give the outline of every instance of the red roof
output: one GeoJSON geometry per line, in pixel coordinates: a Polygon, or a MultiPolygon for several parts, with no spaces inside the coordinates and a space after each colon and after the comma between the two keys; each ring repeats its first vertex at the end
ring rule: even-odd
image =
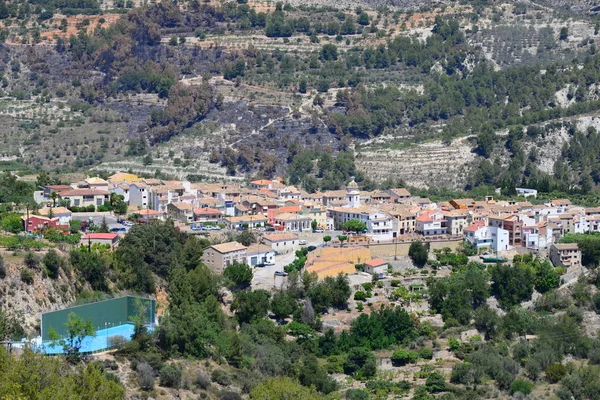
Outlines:
{"type": "Polygon", "coordinates": [[[118,235],[114,233],[89,233],[83,237],[83,240],[95,240],[93,239],[100,240],[113,240],[118,237],[118,235]]]}
{"type": "Polygon", "coordinates": [[[302,211],[302,210],[300,207],[296,206],[284,206],[282,207],[281,207],[277,210],[281,213],[298,213],[302,211]]]}
{"type": "Polygon", "coordinates": [[[374,267],[380,266],[388,263],[388,262],[382,259],[376,259],[372,260],[365,262],[365,265],[369,266],[374,267]]]}
{"type": "Polygon", "coordinates": [[[76,190],[72,190],[59,193],[61,197],[70,196],[80,196],[101,195],[109,195],[109,192],[104,190],[86,189],[74,189],[76,190]]]}
{"type": "Polygon", "coordinates": [[[269,180],[256,180],[249,183],[251,183],[251,184],[264,186],[272,184],[273,182],[269,180]]]}
{"type": "Polygon", "coordinates": [[[475,221],[470,225],[464,228],[463,231],[470,231],[474,232],[485,225],[483,221],[475,221]]]}
{"type": "Polygon", "coordinates": [[[222,213],[218,210],[213,208],[204,207],[206,208],[197,209],[193,210],[194,214],[203,215],[209,215],[220,214],[222,213]]]}
{"type": "Polygon", "coordinates": [[[419,222],[433,222],[433,221],[429,215],[428,213],[424,213],[419,216],[418,216],[416,220],[419,222]]]}

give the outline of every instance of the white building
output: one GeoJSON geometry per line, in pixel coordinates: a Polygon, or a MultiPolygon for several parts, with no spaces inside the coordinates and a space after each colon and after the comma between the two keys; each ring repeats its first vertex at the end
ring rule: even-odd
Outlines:
{"type": "Polygon", "coordinates": [[[485,226],[480,221],[465,228],[463,232],[465,239],[478,249],[486,248],[492,251],[497,252],[508,250],[510,248],[509,233],[507,230],[493,226],[485,226]]]}
{"type": "Polygon", "coordinates": [[[150,195],[149,192],[149,187],[146,183],[142,182],[135,182],[129,185],[129,205],[138,207],[143,208],[148,208],[150,195]]]}
{"type": "Polygon", "coordinates": [[[361,198],[357,183],[352,179],[347,188],[346,193],[346,206],[338,207],[332,207],[327,210],[330,218],[333,219],[333,229],[343,229],[343,225],[350,220],[357,220],[365,223],[367,231],[366,235],[371,237],[374,240],[390,240],[397,236],[397,228],[396,219],[389,214],[363,205],[361,205],[361,198]]]}
{"type": "Polygon", "coordinates": [[[516,188],[516,190],[517,194],[527,198],[528,197],[537,197],[537,190],[533,189],[523,188],[516,188]]]}
{"type": "Polygon", "coordinates": [[[298,236],[292,233],[273,233],[271,234],[265,234],[263,238],[264,245],[270,246],[276,253],[280,254],[298,250],[300,246],[298,236]]]}
{"type": "Polygon", "coordinates": [[[247,249],[247,264],[253,267],[260,264],[267,264],[269,265],[274,263],[275,255],[275,251],[269,246],[262,244],[251,244],[247,249]]]}

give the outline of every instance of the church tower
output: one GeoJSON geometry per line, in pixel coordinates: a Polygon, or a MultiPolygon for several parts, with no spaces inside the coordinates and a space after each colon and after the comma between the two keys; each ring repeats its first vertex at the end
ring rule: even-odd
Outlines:
{"type": "Polygon", "coordinates": [[[346,198],[348,206],[352,208],[356,208],[360,207],[360,194],[357,183],[355,182],[354,177],[351,177],[351,181],[348,183],[346,191],[346,198]]]}

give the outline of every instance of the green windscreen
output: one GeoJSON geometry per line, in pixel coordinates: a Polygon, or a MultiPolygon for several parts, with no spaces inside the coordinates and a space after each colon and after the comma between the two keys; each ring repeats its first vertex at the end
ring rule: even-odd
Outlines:
{"type": "Polygon", "coordinates": [[[57,332],[59,336],[67,336],[68,333],[65,325],[71,312],[84,319],[90,318],[96,331],[132,322],[134,317],[140,315],[144,317],[144,323],[153,323],[155,314],[155,300],[129,296],[106,300],[42,314],[41,328],[42,338],[43,341],[50,340],[49,330],[52,328],[57,332]]]}

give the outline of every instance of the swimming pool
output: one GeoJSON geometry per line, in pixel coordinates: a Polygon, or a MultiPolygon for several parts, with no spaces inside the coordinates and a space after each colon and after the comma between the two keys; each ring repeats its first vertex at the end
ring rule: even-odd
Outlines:
{"type": "MultiPolygon", "coordinates": [[[[91,353],[110,348],[110,338],[120,336],[124,338],[127,341],[131,340],[134,332],[134,324],[125,324],[110,327],[103,329],[97,329],[95,337],[88,336],[83,339],[80,353],[91,353]]],[[[40,351],[47,354],[60,354],[64,353],[62,346],[51,346],[51,342],[47,341],[38,346],[40,351]]]]}

